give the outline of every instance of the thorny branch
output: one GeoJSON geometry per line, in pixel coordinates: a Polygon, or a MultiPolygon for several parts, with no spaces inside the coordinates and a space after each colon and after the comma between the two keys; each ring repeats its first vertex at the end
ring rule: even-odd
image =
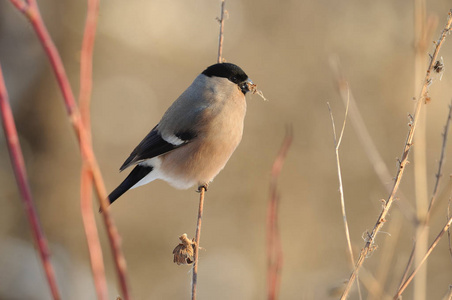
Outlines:
{"type": "Polygon", "coordinates": [[[387,215],[395,198],[396,193],[400,184],[408,159],[408,155],[411,148],[418,119],[419,114],[421,110],[422,105],[426,99],[428,88],[432,82],[431,75],[438,56],[439,51],[448,33],[449,33],[452,21],[452,11],[450,11],[448,15],[448,20],[439,38],[435,44],[436,46],[425,75],[424,83],[417,101],[414,115],[409,124],[410,128],[408,134],[403,150],[399,166],[392,191],[387,199],[383,208],[372,231],[368,236],[365,245],[362,249],[356,264],[355,268],[350,277],[341,299],[346,299],[355,280],[358,272],[365,259],[372,251],[375,241],[376,236],[386,221],[387,215]]]}

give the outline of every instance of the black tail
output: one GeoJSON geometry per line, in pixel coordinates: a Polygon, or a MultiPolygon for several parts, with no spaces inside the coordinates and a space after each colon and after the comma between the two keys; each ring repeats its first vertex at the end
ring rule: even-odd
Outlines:
{"type": "Polygon", "coordinates": [[[120,185],[112,192],[110,194],[108,197],[111,205],[111,203],[112,203],[138,182],[147,175],[153,170],[153,166],[145,166],[137,165],[120,185]]]}

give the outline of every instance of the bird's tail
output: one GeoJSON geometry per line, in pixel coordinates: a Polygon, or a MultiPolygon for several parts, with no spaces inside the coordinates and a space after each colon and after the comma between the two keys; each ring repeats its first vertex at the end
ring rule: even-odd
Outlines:
{"type": "Polygon", "coordinates": [[[147,166],[137,165],[121,184],[112,192],[110,194],[108,197],[110,204],[112,203],[121,196],[128,190],[131,188],[147,175],[153,170],[153,166],[147,166]]]}

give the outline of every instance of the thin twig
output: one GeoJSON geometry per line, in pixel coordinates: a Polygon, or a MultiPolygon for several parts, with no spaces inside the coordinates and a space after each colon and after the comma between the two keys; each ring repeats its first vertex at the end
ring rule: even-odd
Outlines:
{"type": "MultiPolygon", "coordinates": [[[[450,227],[448,230],[448,238],[449,254],[452,261],[452,247],[451,238],[450,227]]],[[[449,218],[451,217],[450,210],[450,206],[452,198],[452,197],[450,197],[448,202],[447,213],[447,217],[449,218]]]]}
{"type": "Polygon", "coordinates": [[[223,45],[224,33],[223,35],[224,27],[224,15],[225,9],[224,11],[225,4],[225,0],[222,0],[221,5],[221,10],[220,17],[221,18],[217,19],[220,24],[219,40],[218,51],[218,55],[217,62],[220,63],[222,62],[222,55],[223,45]]]}
{"type": "Polygon", "coordinates": [[[47,240],[40,224],[39,218],[36,212],[27,174],[24,160],[10,104],[8,95],[4,81],[2,71],[0,65],[0,110],[3,127],[12,165],[27,217],[30,223],[31,230],[36,244],[46,277],[53,299],[61,299],[60,293],[57,284],[54,269],[50,260],[50,252],[47,240]]]}
{"type": "Polygon", "coordinates": [[[446,124],[444,127],[443,137],[443,141],[441,150],[440,159],[438,165],[438,170],[436,174],[436,180],[433,191],[431,199],[429,204],[428,213],[426,218],[426,222],[427,224],[430,217],[431,211],[431,210],[436,200],[437,196],[440,179],[442,176],[442,169],[444,161],[446,151],[447,139],[449,131],[451,120],[452,122],[452,99],[449,105],[449,111],[447,119],[446,124]]]}
{"type": "MultiPolygon", "coordinates": [[[[354,129],[376,174],[379,178],[381,183],[386,189],[389,194],[393,188],[390,185],[392,178],[388,167],[380,154],[376,145],[373,141],[358,107],[357,103],[349,86],[348,82],[341,69],[340,62],[338,57],[332,56],[330,59],[330,64],[335,76],[336,84],[345,107],[349,102],[349,118],[354,129]]],[[[399,201],[397,203],[401,208],[400,210],[408,220],[415,224],[416,218],[413,208],[400,191],[398,194],[399,201]]]]}
{"type": "Polygon", "coordinates": [[[432,81],[431,76],[432,71],[442,44],[444,41],[447,34],[449,33],[452,21],[452,11],[450,11],[448,15],[448,19],[444,29],[443,30],[440,37],[436,43],[435,51],[431,57],[431,60],[427,69],[423,85],[419,96],[417,102],[414,115],[411,119],[409,125],[410,129],[405,143],[392,191],[387,199],[383,208],[371,233],[368,234],[367,240],[365,245],[362,249],[354,270],[350,277],[341,299],[346,299],[351,287],[353,284],[357,274],[366,257],[372,252],[376,236],[386,221],[386,217],[393,202],[404,172],[408,159],[408,155],[410,151],[419,114],[423,103],[424,103],[428,88],[432,81]]]}
{"type": "MultiPolygon", "coordinates": [[[[370,300],[390,299],[390,295],[383,295],[384,290],[383,289],[388,283],[388,279],[390,272],[394,272],[394,256],[396,252],[397,246],[397,241],[399,241],[399,236],[402,228],[403,218],[395,218],[388,224],[388,228],[387,230],[390,234],[390,239],[391,240],[387,239],[380,249],[381,256],[375,276],[382,288],[372,293],[371,297],[366,298],[370,300]]],[[[360,280],[362,277],[362,270],[366,268],[361,267],[360,272],[360,280]]]]}
{"type": "Polygon", "coordinates": [[[341,201],[341,206],[344,225],[347,243],[348,249],[350,256],[350,261],[352,262],[352,266],[354,266],[354,257],[351,243],[350,236],[347,219],[346,215],[345,204],[344,194],[342,181],[341,170],[339,155],[339,149],[345,127],[348,110],[348,106],[347,104],[342,128],[341,133],[338,140],[337,139],[334,119],[330,105],[327,103],[333,130],[334,142],[337,168],[339,184],[339,189],[341,201]]]}
{"type": "Polygon", "coordinates": [[[445,300],[452,300],[452,285],[449,285],[449,288],[446,294],[442,299],[445,300]]]}
{"type": "Polygon", "coordinates": [[[80,67],[80,78],[79,101],[80,113],[90,141],[91,141],[90,103],[91,98],[92,84],[93,54],[97,22],[99,11],[99,0],[88,0],[88,5],[82,44],[81,48],[80,67]]]}
{"type": "MultiPolygon", "coordinates": [[[[438,165],[438,170],[436,174],[436,179],[430,202],[423,226],[423,232],[419,233],[421,235],[428,234],[428,226],[426,226],[429,222],[432,207],[437,197],[440,180],[442,176],[442,168],[444,161],[447,142],[448,132],[450,124],[452,117],[452,99],[449,107],[449,111],[445,126],[444,128],[442,145],[440,157],[438,165]]],[[[403,274],[401,279],[399,289],[405,281],[409,271],[413,263],[417,246],[418,241],[415,239],[412,250],[403,274]]]]}
{"type": "Polygon", "coordinates": [[[91,268],[93,275],[94,283],[97,295],[97,299],[108,299],[107,284],[103,260],[102,248],[98,237],[98,233],[92,203],[92,178],[90,169],[83,163],[81,175],[81,209],[83,222],[87,241],[91,264],[91,268]]]}
{"type": "MultiPolygon", "coordinates": [[[[339,188],[341,204],[341,209],[343,220],[348,250],[350,256],[350,260],[353,270],[355,263],[354,256],[352,247],[351,242],[350,235],[346,213],[345,204],[345,200],[341,173],[341,169],[339,155],[339,150],[340,146],[343,136],[345,128],[347,117],[348,115],[350,94],[348,93],[347,100],[346,109],[343,122],[341,131],[338,140],[337,138],[335,124],[333,114],[329,103],[327,103],[331,121],[332,125],[334,141],[336,162],[339,184],[339,188]]],[[[360,287],[358,282],[359,299],[363,299],[362,298],[360,287]]]]}
{"type": "Polygon", "coordinates": [[[57,49],[46,28],[40,14],[36,0],[28,0],[27,3],[19,0],[10,0],[16,7],[20,11],[24,14],[32,25],[48,57],[61,90],[68,115],[79,142],[82,159],[86,162],[92,173],[95,190],[103,212],[102,214],[107,231],[113,255],[119,283],[123,298],[126,300],[130,299],[127,279],[126,262],[120,244],[120,238],[112,219],[108,211],[109,207],[107,199],[107,194],[103,179],[87,133],[82,121],[80,113],[60,56],[57,49]]]}
{"type": "Polygon", "coordinates": [[[418,265],[415,269],[401,286],[396,294],[393,299],[395,300],[399,299],[399,298],[403,292],[412,280],[423,264],[427,259],[437,245],[439,241],[442,237],[444,233],[448,231],[452,223],[452,217],[450,218],[449,218],[447,222],[443,228],[439,233],[427,251],[418,265]]]}
{"type": "Polygon", "coordinates": [[[286,135],[272,166],[270,184],[270,198],[268,203],[267,216],[267,300],[276,300],[279,293],[280,281],[280,275],[283,262],[283,256],[281,240],[278,224],[278,210],[279,196],[277,190],[277,182],[281,172],[287,154],[293,140],[293,133],[291,127],[288,127],[286,131],[286,135]]]}
{"type": "Polygon", "coordinates": [[[198,189],[198,190],[200,194],[198,214],[197,221],[197,226],[195,235],[194,248],[194,260],[193,264],[192,285],[192,300],[196,300],[197,284],[198,266],[199,248],[199,244],[201,232],[202,218],[204,202],[204,197],[206,189],[206,187],[201,185],[198,189]]]}
{"type": "Polygon", "coordinates": [[[359,276],[359,280],[366,289],[368,292],[367,299],[374,299],[383,300],[390,299],[390,297],[383,289],[384,286],[382,282],[378,281],[378,279],[373,276],[372,272],[370,272],[364,267],[363,266],[360,270],[359,276]]]}

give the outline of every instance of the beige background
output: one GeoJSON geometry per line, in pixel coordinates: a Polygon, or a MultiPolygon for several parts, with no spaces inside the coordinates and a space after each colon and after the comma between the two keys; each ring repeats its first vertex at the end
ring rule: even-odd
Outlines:
{"type": "MultiPolygon", "coordinates": [[[[281,200],[279,215],[284,255],[280,299],[335,299],[333,290],[349,277],[350,270],[340,207],[331,124],[326,103],[330,102],[339,128],[343,118],[344,108],[328,61],[333,54],[339,57],[371,136],[393,176],[407,133],[408,114],[414,110],[414,60],[413,3],[408,1],[227,1],[229,16],[225,26],[224,56],[227,61],[239,64],[270,100],[265,102],[255,95],[247,96],[248,109],[243,140],[225,169],[215,180],[208,191],[202,230],[199,276],[199,299],[264,299],[266,295],[265,223],[270,168],[284,135],[285,127],[291,123],[294,131],[294,141],[279,181],[281,200]]],[[[202,70],[216,61],[220,1],[110,1],[102,1],[95,49],[92,118],[94,146],[108,189],[112,190],[127,175],[117,170],[133,148],[159,120],[165,110],[202,70]]],[[[75,136],[67,120],[62,100],[49,66],[29,25],[7,0],[0,3],[0,58],[14,110],[37,208],[51,247],[64,299],[91,299],[95,297],[80,214],[79,193],[80,161],[75,136]]],[[[179,191],[162,182],[155,182],[125,194],[113,205],[111,211],[122,238],[132,292],[136,299],[189,299],[191,268],[173,264],[171,254],[180,234],[194,235],[198,196],[193,190],[179,191]]],[[[49,295],[33,247],[29,228],[18,194],[3,137],[0,147],[0,299],[48,299],[49,295]]],[[[380,199],[387,197],[387,193],[374,171],[353,127],[348,122],[340,151],[351,240],[356,252],[363,246],[362,234],[373,227],[381,208],[380,199]]],[[[415,228],[403,215],[399,207],[394,206],[377,241],[379,247],[365,263],[366,273],[377,276],[385,262],[391,267],[383,290],[393,296],[410,252],[415,228]]],[[[74,90],[78,89],[78,64],[85,9],[84,1],[47,1],[40,1],[44,18],[60,50],[74,90]]],[[[427,152],[429,196],[433,187],[448,104],[452,96],[451,56],[452,42],[450,36],[441,52],[446,68],[441,81],[436,75],[430,90],[431,102],[427,107],[427,152]]],[[[452,282],[452,264],[446,239],[442,239],[429,261],[427,288],[428,299],[441,299],[452,282]]],[[[427,11],[438,18],[439,26],[430,40],[437,39],[451,4],[447,1],[429,1],[427,11]]],[[[99,221],[112,300],[117,295],[116,282],[103,224],[99,221]]],[[[439,201],[431,220],[431,241],[446,221],[447,196],[439,201]]],[[[408,166],[401,188],[410,206],[414,207],[413,163],[408,166]]],[[[449,142],[441,192],[452,172],[452,141],[449,142]]],[[[411,285],[403,296],[412,300],[413,290],[411,285]]],[[[356,289],[349,299],[357,299],[356,289]]]]}

